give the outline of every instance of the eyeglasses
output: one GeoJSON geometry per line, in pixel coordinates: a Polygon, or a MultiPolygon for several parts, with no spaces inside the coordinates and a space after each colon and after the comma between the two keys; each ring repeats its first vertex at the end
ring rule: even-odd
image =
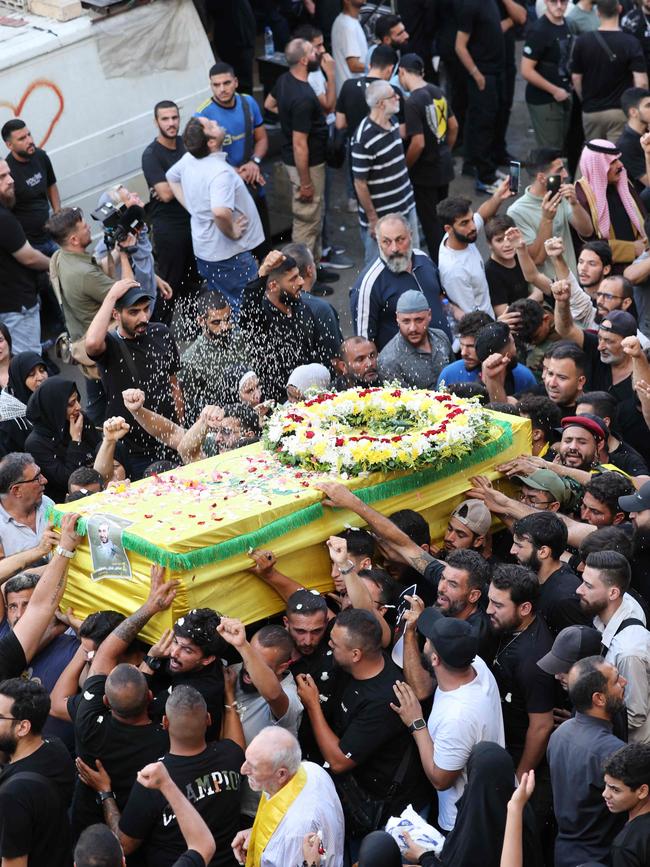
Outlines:
{"type": "Polygon", "coordinates": [[[37,481],[44,477],[40,469],[37,474],[33,478],[21,480],[13,483],[11,487],[25,484],[29,484],[37,481]]]}
{"type": "Polygon", "coordinates": [[[539,501],[532,496],[526,494],[520,493],[518,498],[520,502],[525,503],[525,504],[538,509],[546,509],[555,501],[551,500],[539,501]]]}
{"type": "Polygon", "coordinates": [[[596,298],[600,298],[604,299],[608,301],[617,300],[622,300],[623,296],[612,295],[611,293],[602,292],[601,290],[596,293],[596,298]]]}
{"type": "Polygon", "coordinates": [[[21,721],[16,718],[8,716],[4,716],[0,715],[0,720],[17,721],[21,721]]]}

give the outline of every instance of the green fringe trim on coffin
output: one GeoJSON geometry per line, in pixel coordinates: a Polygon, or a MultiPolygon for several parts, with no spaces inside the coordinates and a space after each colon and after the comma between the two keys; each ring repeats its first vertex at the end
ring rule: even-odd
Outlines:
{"type": "MultiPolygon", "coordinates": [[[[124,548],[140,555],[146,559],[167,567],[174,571],[186,571],[199,568],[246,552],[251,548],[257,548],[285,534],[319,519],[324,515],[321,503],[316,503],[274,521],[261,528],[216,544],[183,554],[169,551],[156,545],[137,535],[124,531],[121,538],[124,548]]],[[[496,440],[479,447],[460,459],[449,459],[442,467],[416,472],[406,476],[353,491],[363,502],[370,503],[388,499],[433,483],[496,456],[513,444],[512,426],[504,421],[494,419],[493,424],[501,428],[501,434],[496,440]]],[[[50,506],[47,517],[58,527],[64,513],[50,506]]],[[[78,532],[85,534],[87,530],[87,519],[81,518],[77,525],[78,532]]]]}

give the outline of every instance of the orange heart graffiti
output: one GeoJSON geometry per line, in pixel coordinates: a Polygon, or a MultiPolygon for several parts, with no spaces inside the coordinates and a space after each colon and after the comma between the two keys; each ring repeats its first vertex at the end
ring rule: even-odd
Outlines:
{"type": "Polygon", "coordinates": [[[0,100],[0,106],[8,108],[16,118],[20,116],[27,100],[34,91],[40,88],[45,88],[53,91],[58,101],[58,108],[46,131],[45,135],[38,144],[39,147],[43,147],[50,137],[64,110],[64,100],[62,92],[57,85],[50,81],[45,79],[37,79],[30,84],[24,93],[17,105],[4,101],[0,100]]]}

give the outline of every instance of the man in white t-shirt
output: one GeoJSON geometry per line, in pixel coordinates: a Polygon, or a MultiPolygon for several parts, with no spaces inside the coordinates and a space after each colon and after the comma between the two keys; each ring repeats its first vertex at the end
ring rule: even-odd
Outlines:
{"type": "Polygon", "coordinates": [[[494,677],[483,660],[477,656],[478,637],[468,622],[444,616],[436,608],[426,608],[417,620],[418,631],[426,638],[422,662],[438,682],[428,723],[422,718],[420,705],[408,684],[399,682],[394,686],[399,705],[392,705],[414,736],[426,775],[438,793],[438,826],[446,832],[454,827],[457,813],[456,804],[467,783],[467,763],[474,746],[485,740],[505,746],[504,730],[499,691],[494,677]]]}
{"type": "Polygon", "coordinates": [[[368,43],[363,29],[359,21],[359,16],[365,0],[343,0],[342,10],[336,18],[332,26],[331,36],[332,52],[335,63],[336,87],[337,97],[345,81],[351,78],[357,78],[364,74],[366,57],[368,53],[368,43]]]}
{"type": "Polygon", "coordinates": [[[496,214],[502,202],[512,196],[507,178],[498,187],[496,192],[473,213],[470,199],[463,197],[448,197],[438,204],[436,211],[446,233],[440,245],[438,266],[441,283],[457,319],[474,310],[482,310],[495,319],[482,257],[476,243],[478,234],[483,231],[485,222],[496,214]]]}

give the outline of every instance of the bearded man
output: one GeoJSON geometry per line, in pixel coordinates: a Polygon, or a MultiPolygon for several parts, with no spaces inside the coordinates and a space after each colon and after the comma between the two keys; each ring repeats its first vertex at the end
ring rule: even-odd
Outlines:
{"type": "Polygon", "coordinates": [[[576,194],[578,201],[589,213],[593,227],[593,237],[609,242],[611,248],[614,273],[621,273],[624,267],[632,263],[646,249],[647,241],[644,229],[644,209],[620,159],[621,153],[617,146],[606,140],[595,139],[586,143],[580,159],[580,169],[582,176],[576,183],[576,194]]]}
{"type": "Polygon", "coordinates": [[[413,247],[411,230],[408,220],[400,214],[392,213],[377,220],[376,228],[379,256],[365,268],[350,290],[351,313],[356,335],[374,342],[379,352],[399,332],[396,317],[398,299],[408,290],[420,290],[425,296],[431,308],[431,318],[430,327],[440,329],[449,335],[449,329],[440,301],[441,287],[437,267],[427,255],[413,247]]]}

